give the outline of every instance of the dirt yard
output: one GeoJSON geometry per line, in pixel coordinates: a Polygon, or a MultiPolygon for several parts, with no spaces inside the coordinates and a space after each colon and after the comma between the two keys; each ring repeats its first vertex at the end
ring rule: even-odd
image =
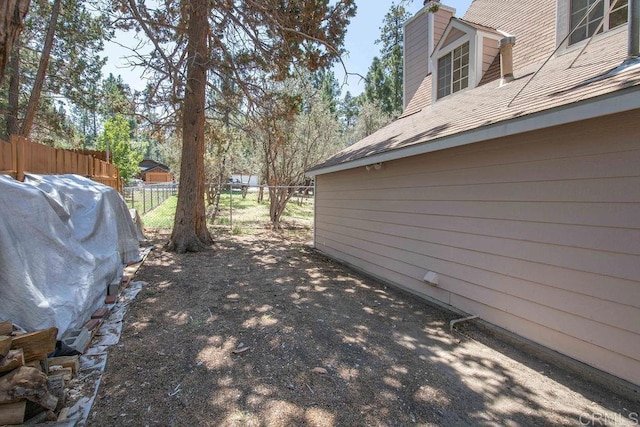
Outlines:
{"type": "Polygon", "coordinates": [[[360,275],[305,246],[310,236],[290,237],[266,233],[262,235],[220,236],[211,251],[196,254],[176,255],[160,250],[160,240],[134,279],[148,282],[126,313],[121,341],[109,350],[107,366],[88,424],[94,426],[293,426],[520,425],[637,425],[640,403],[623,399],[560,368],[534,357],[470,324],[460,324],[451,335],[447,323],[458,316],[360,275]]]}

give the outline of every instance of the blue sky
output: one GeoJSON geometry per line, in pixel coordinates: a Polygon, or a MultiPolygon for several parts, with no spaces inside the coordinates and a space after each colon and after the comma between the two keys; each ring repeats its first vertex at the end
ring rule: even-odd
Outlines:
{"type": "MultiPolygon", "coordinates": [[[[349,54],[343,58],[348,72],[366,75],[369,66],[374,56],[379,54],[380,46],[373,43],[379,37],[383,19],[393,2],[392,0],[355,0],[358,7],[356,16],[352,19],[348,29],[345,41],[345,47],[349,54]]],[[[126,55],[126,50],[116,44],[108,43],[105,50],[105,55],[109,57],[108,63],[103,70],[105,77],[110,73],[122,75],[126,83],[130,85],[132,89],[142,89],[146,85],[140,77],[141,69],[131,70],[126,67],[122,56],[126,55]]],[[[342,89],[343,94],[348,90],[353,96],[363,92],[364,84],[358,76],[350,76],[342,89]]],[[[441,2],[456,9],[456,16],[461,17],[469,6],[472,0],[442,0],[441,2]]],[[[137,44],[133,34],[126,34],[119,37],[120,43],[126,46],[137,44]]],[[[410,13],[414,14],[422,8],[424,0],[413,0],[407,7],[410,13]]],[[[342,65],[334,68],[340,83],[344,83],[344,73],[342,65]]]]}
{"type": "MultiPolygon", "coordinates": [[[[358,7],[356,16],[351,20],[345,40],[345,48],[349,51],[349,55],[343,58],[349,73],[356,73],[365,76],[373,58],[379,55],[380,45],[373,44],[380,35],[380,28],[385,15],[394,1],[388,0],[381,1],[373,0],[355,0],[358,7]]],[[[363,92],[364,84],[359,77],[350,76],[346,84],[342,88],[343,95],[348,90],[353,96],[363,92]]],[[[473,0],[441,0],[441,3],[456,9],[456,16],[461,18],[473,0]]],[[[423,7],[423,0],[413,0],[407,7],[408,11],[413,15],[423,7]]],[[[341,85],[344,80],[344,73],[341,65],[333,69],[341,85]]]]}

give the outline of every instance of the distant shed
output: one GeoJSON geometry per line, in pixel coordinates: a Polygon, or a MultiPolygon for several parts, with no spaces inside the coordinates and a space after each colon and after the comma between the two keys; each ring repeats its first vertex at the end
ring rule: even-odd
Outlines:
{"type": "Polygon", "coordinates": [[[174,181],[174,177],[170,170],[168,166],[154,160],[150,159],[145,159],[140,162],[139,166],[141,170],[141,179],[147,183],[159,183],[172,182],[174,181]]]}

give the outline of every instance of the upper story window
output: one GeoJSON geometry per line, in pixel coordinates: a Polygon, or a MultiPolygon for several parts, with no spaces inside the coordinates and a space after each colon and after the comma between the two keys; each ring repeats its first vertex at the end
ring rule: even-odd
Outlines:
{"type": "Polygon", "coordinates": [[[606,31],[622,25],[626,23],[628,18],[628,0],[571,0],[570,9],[570,28],[575,30],[569,38],[569,44],[573,44],[590,37],[595,33],[604,17],[604,21],[599,32],[606,31]],[[583,19],[594,3],[598,3],[594,8],[586,19],[583,19]]]}
{"type": "Polygon", "coordinates": [[[459,91],[468,87],[469,83],[469,42],[464,43],[446,55],[438,59],[438,63],[437,98],[438,99],[459,91]]]}

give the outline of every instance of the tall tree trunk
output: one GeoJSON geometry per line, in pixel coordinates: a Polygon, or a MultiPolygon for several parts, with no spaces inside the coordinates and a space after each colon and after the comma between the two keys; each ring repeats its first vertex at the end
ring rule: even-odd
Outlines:
{"type": "Polygon", "coordinates": [[[45,41],[33,87],[20,133],[23,136],[28,137],[31,131],[36,112],[39,105],[40,95],[43,87],[54,39],[55,31],[61,7],[61,0],[54,0],[50,21],[45,41]]]}
{"type": "Polygon", "coordinates": [[[187,51],[187,61],[188,65],[185,97],[183,107],[183,141],[178,202],[171,239],[166,246],[167,250],[183,253],[189,251],[200,251],[213,242],[206,225],[204,155],[205,95],[208,51],[207,40],[209,31],[208,14],[208,0],[190,0],[187,36],[188,40],[187,51]]]}
{"type": "Polygon", "coordinates": [[[17,39],[22,29],[24,19],[28,11],[30,0],[2,0],[0,3],[0,83],[2,83],[8,59],[10,58],[13,45],[17,39]]]}
{"type": "Polygon", "coordinates": [[[8,106],[6,120],[7,132],[7,136],[15,135],[19,132],[18,121],[19,94],[20,60],[20,49],[16,47],[11,54],[9,83],[8,106]]]}

